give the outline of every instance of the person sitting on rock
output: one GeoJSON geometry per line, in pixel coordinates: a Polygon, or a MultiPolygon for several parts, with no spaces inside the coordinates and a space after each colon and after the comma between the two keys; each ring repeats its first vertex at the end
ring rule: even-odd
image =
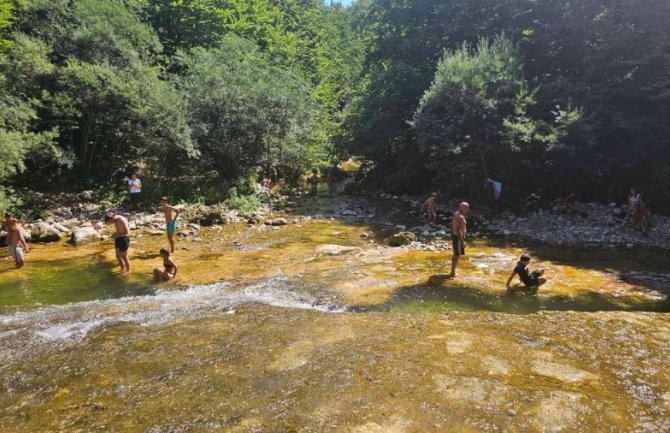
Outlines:
{"type": "Polygon", "coordinates": [[[531,259],[528,254],[523,254],[506,283],[507,290],[512,290],[510,283],[517,274],[524,285],[529,288],[537,288],[548,281],[543,276],[545,271],[542,267],[532,272],[529,272],[528,265],[531,259]]]}
{"type": "Polygon", "coordinates": [[[163,260],[164,271],[156,267],[153,271],[154,282],[168,281],[175,278],[177,273],[177,267],[174,261],[170,257],[170,252],[165,249],[160,249],[160,254],[163,260]]]}
{"type": "Polygon", "coordinates": [[[435,211],[435,203],[437,194],[433,192],[429,196],[425,201],[422,207],[421,211],[426,210],[428,221],[430,223],[435,223],[436,221],[437,215],[435,211]]]}

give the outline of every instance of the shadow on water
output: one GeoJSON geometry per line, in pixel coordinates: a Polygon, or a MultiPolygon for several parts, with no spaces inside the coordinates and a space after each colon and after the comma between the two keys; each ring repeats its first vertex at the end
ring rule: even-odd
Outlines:
{"type": "Polygon", "coordinates": [[[379,305],[362,307],[353,307],[351,311],[364,312],[395,312],[408,313],[462,311],[466,312],[483,311],[517,314],[531,314],[543,311],[579,311],[586,312],[609,311],[633,311],[670,312],[670,302],[666,299],[662,301],[647,300],[643,301],[629,298],[617,298],[596,292],[581,293],[574,296],[545,294],[542,290],[529,289],[521,285],[513,286],[511,291],[503,290],[496,292],[485,291],[475,286],[460,284],[449,279],[447,275],[433,275],[424,283],[414,285],[397,289],[391,299],[379,305]]]}

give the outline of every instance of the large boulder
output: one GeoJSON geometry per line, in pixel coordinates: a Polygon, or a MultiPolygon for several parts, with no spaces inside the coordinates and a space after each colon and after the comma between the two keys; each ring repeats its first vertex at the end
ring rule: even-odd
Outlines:
{"type": "Polygon", "coordinates": [[[76,245],[98,240],[100,236],[97,230],[92,227],[80,227],[74,231],[71,238],[71,242],[76,245]]]}
{"type": "Polygon", "coordinates": [[[30,234],[30,238],[32,242],[55,242],[60,240],[61,238],[59,231],[56,228],[49,224],[44,222],[38,222],[30,225],[27,229],[30,234]]]}
{"type": "Polygon", "coordinates": [[[417,237],[414,233],[405,231],[406,232],[401,232],[393,235],[389,241],[389,245],[393,247],[397,247],[410,244],[417,241],[417,237]]]}

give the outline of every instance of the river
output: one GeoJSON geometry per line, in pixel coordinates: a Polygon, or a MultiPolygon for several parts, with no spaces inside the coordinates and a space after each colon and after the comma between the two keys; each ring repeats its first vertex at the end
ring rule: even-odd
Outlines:
{"type": "Polygon", "coordinates": [[[482,237],[473,239],[457,279],[447,280],[449,252],[390,248],[382,241],[392,232],[393,204],[351,199],[349,204],[379,216],[368,222],[329,216],[342,198],[305,198],[295,211],[295,222],[281,227],[235,224],[202,229],[198,239],[179,239],[175,259],[179,267],[179,281],[156,285],[150,282],[152,268],[160,265],[159,250],[165,238],[142,232],[134,233],[131,254],[133,272],[129,275],[116,273],[113,246],[108,240],[75,247],[65,243],[33,245],[25,269],[14,271],[4,251],[0,259],[0,432],[212,432],[481,432],[670,431],[670,301],[670,257],[653,251],[619,251],[549,247],[482,237]],[[533,266],[544,266],[551,281],[537,292],[506,292],[504,284],[520,253],[530,252],[533,266]]]}

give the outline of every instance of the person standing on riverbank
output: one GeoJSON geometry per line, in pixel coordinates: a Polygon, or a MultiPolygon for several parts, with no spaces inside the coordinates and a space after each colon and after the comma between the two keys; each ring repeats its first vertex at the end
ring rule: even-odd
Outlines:
{"type": "Polygon", "coordinates": [[[137,173],[133,173],[128,181],[129,194],[130,206],[131,209],[139,209],[141,199],[142,183],[138,177],[137,173]]]}
{"type": "Polygon", "coordinates": [[[166,231],[169,244],[171,249],[170,252],[174,254],[175,246],[174,235],[177,229],[177,219],[181,211],[179,208],[170,205],[167,197],[162,197],[160,203],[165,216],[166,224],[166,231]]]}
{"type": "Polygon", "coordinates": [[[311,185],[311,190],[310,194],[314,196],[318,195],[317,194],[318,180],[318,172],[316,169],[312,170],[312,175],[309,180],[311,185]]]}
{"type": "Polygon", "coordinates": [[[437,216],[435,210],[435,203],[437,194],[433,192],[429,196],[425,201],[422,207],[421,211],[426,210],[428,221],[430,223],[435,223],[437,216]]]}
{"type": "Polygon", "coordinates": [[[453,214],[451,227],[452,233],[452,247],[453,253],[452,257],[450,278],[454,278],[456,275],[456,268],[461,256],[465,255],[466,244],[465,239],[467,230],[466,229],[467,222],[466,221],[465,216],[469,211],[469,205],[467,202],[463,202],[459,205],[459,209],[453,214]]]}
{"type": "Polygon", "coordinates": [[[130,230],[128,220],[124,217],[120,215],[117,215],[110,211],[106,213],[104,219],[105,223],[109,224],[113,223],[115,227],[115,234],[114,232],[116,257],[123,272],[130,272],[130,263],[128,257],[128,251],[130,243],[129,234],[130,230]]]}
{"type": "Polygon", "coordinates": [[[4,225],[7,229],[8,232],[6,240],[10,256],[14,259],[16,269],[21,269],[24,265],[24,253],[29,251],[24,233],[23,224],[10,213],[6,213],[5,216],[4,225]]]}

